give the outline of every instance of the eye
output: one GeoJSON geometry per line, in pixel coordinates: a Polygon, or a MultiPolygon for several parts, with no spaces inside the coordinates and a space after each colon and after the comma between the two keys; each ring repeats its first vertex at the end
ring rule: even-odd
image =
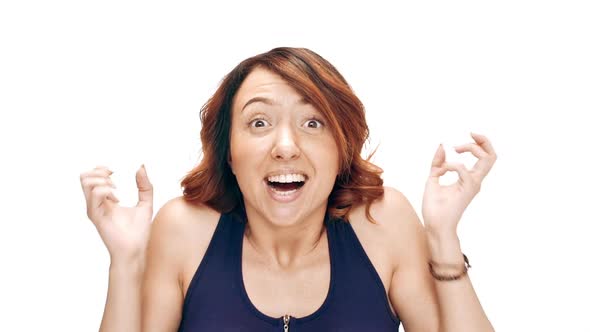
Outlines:
{"type": "Polygon", "coordinates": [[[314,118],[307,121],[306,124],[308,124],[308,128],[319,128],[324,125],[323,122],[318,119],[317,119],[314,118]]]}
{"type": "Polygon", "coordinates": [[[257,118],[253,120],[252,120],[249,125],[255,127],[255,128],[259,128],[263,127],[265,123],[269,123],[267,121],[261,118],[257,118]]]}

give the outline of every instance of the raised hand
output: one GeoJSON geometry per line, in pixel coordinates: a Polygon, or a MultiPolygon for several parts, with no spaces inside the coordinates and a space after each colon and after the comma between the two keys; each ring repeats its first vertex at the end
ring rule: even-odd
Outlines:
{"type": "Polygon", "coordinates": [[[445,152],[441,145],[437,150],[432,163],[429,177],[427,181],[422,204],[422,211],[425,227],[436,232],[455,232],[459,221],[466,208],[480,190],[482,182],[491,169],[497,158],[496,154],[490,142],[485,136],[471,133],[475,142],[455,147],[457,153],[470,152],[479,159],[472,169],[468,169],[462,163],[449,163],[445,161],[445,152]],[[450,185],[443,186],[439,184],[439,178],[448,171],[458,172],[458,181],[450,185]]]}
{"type": "Polygon", "coordinates": [[[114,185],[110,177],[113,172],[104,167],[99,166],[90,171],[80,174],[80,179],[87,205],[87,215],[96,227],[110,254],[111,262],[133,263],[143,259],[146,250],[153,214],[153,187],[149,180],[144,165],[135,173],[139,199],[135,207],[125,207],[118,205],[119,201],[115,196],[113,192],[114,185]]]}

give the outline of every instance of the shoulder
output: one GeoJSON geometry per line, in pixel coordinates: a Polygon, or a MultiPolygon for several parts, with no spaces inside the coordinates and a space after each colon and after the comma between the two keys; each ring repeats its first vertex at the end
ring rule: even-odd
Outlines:
{"type": "Polygon", "coordinates": [[[351,222],[366,224],[371,224],[373,228],[378,228],[383,231],[399,233],[401,231],[407,231],[421,225],[414,208],[406,196],[398,190],[392,187],[384,186],[384,195],[380,198],[372,202],[369,209],[370,214],[377,223],[372,223],[365,215],[366,203],[353,207],[350,213],[350,217],[351,222]]]}
{"type": "Polygon", "coordinates": [[[152,224],[149,246],[157,250],[156,255],[162,255],[162,261],[174,266],[181,274],[187,261],[194,258],[194,252],[204,252],[213,234],[220,216],[220,213],[204,205],[187,202],[182,195],[171,199],[164,204],[157,212],[152,224]]]}
{"type": "Polygon", "coordinates": [[[187,222],[187,218],[182,217],[195,217],[206,218],[219,213],[216,211],[202,204],[191,203],[185,200],[183,196],[179,196],[169,200],[165,203],[162,206],[159,210],[154,221],[160,216],[160,219],[165,220],[164,223],[171,224],[178,226],[187,222]]]}
{"type": "Polygon", "coordinates": [[[421,240],[423,229],[422,224],[412,204],[404,194],[395,188],[385,186],[383,196],[372,203],[369,209],[370,215],[377,223],[372,223],[365,215],[366,204],[358,205],[351,210],[349,219],[356,232],[361,233],[368,241],[380,243],[381,249],[390,252],[390,259],[395,262],[399,262],[404,254],[417,242],[421,240]]]}
{"type": "Polygon", "coordinates": [[[210,227],[214,227],[215,212],[203,206],[193,206],[180,197],[167,201],[157,212],[151,227],[146,256],[146,265],[143,277],[142,292],[142,325],[150,326],[150,331],[169,331],[177,327],[182,317],[182,306],[184,295],[185,262],[192,253],[192,250],[197,250],[206,239],[210,227]]]}
{"type": "Polygon", "coordinates": [[[202,204],[195,204],[188,202],[182,196],[169,199],[159,210],[154,218],[152,226],[152,232],[156,232],[156,235],[170,237],[179,240],[189,237],[197,236],[212,227],[215,227],[220,215],[218,212],[202,204]]]}

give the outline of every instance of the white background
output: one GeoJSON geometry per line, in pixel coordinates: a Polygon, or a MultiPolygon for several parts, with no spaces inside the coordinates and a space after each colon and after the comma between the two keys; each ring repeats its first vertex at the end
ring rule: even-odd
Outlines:
{"type": "Polygon", "coordinates": [[[374,161],[384,168],[385,183],[404,192],[419,213],[424,183],[437,144],[443,143],[450,158],[472,165],[475,158],[454,155],[450,147],[471,141],[469,130],[489,136],[499,156],[481,191],[464,214],[459,230],[463,249],[474,264],[470,275],[482,304],[497,331],[590,331],[588,282],[589,224],[588,121],[585,114],[590,110],[590,10],[585,1],[446,1],[380,5],[324,4],[313,2],[197,2],[111,1],[5,1],[0,4],[0,269],[0,331],[97,331],[106,297],[109,256],[87,215],[78,175],[98,165],[110,166],[123,205],[136,203],[134,172],[143,162],[155,187],[156,212],[168,199],[181,195],[179,181],[200,159],[198,111],[227,72],[244,59],[278,46],[309,47],[333,63],[346,78],[365,105],[371,130],[371,149],[381,144],[374,161]]]}

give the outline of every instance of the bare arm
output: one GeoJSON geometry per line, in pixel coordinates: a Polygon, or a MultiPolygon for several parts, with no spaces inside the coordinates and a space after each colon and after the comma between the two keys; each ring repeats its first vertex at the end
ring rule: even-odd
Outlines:
{"type": "Polygon", "coordinates": [[[183,296],[180,278],[182,267],[182,258],[186,256],[186,251],[182,244],[186,242],[182,240],[186,235],[186,228],[182,227],[182,222],[187,219],[183,212],[184,206],[180,198],[176,198],[169,201],[161,208],[154,219],[147,252],[146,266],[143,280],[141,314],[142,332],[168,332],[177,331],[182,317],[183,296]]]}
{"type": "Polygon", "coordinates": [[[134,331],[140,331],[140,294],[141,280],[143,275],[144,261],[140,261],[124,263],[112,262],[109,271],[109,283],[105,308],[99,332],[134,331]]]}
{"type": "MultiPolygon", "coordinates": [[[[461,163],[447,162],[444,150],[440,144],[432,161],[430,172],[425,188],[422,205],[422,212],[429,251],[433,261],[445,264],[463,264],[463,258],[457,233],[457,226],[465,210],[473,199],[480,191],[482,183],[497,159],[497,156],[488,137],[471,132],[474,142],[454,147],[457,153],[469,152],[478,159],[474,166],[470,169],[461,163]],[[443,185],[439,184],[439,178],[449,171],[457,173],[459,177],[457,181],[449,185],[443,185]]],[[[436,281],[435,285],[440,307],[441,319],[441,326],[444,331],[495,331],[485,314],[468,276],[464,276],[458,280],[446,281],[436,281]]],[[[457,270],[453,273],[441,272],[448,276],[457,276],[457,270]]]]}
{"type": "MultiPolygon", "coordinates": [[[[459,279],[451,281],[435,281],[436,290],[438,298],[442,321],[443,331],[494,331],[494,330],[483,309],[479,301],[468,275],[466,275],[459,279]]],[[[442,235],[427,232],[427,237],[432,259],[439,262],[462,262],[463,258],[458,238],[456,234],[448,234],[442,235]]]]}
{"type": "Polygon", "coordinates": [[[395,221],[388,224],[392,229],[391,245],[398,254],[398,264],[393,274],[389,294],[390,300],[395,308],[406,332],[429,332],[440,331],[440,315],[437,296],[434,281],[428,270],[429,249],[427,243],[424,228],[406,197],[395,189],[385,187],[385,194],[386,212],[388,217],[382,219],[395,221]]]}
{"type": "Polygon", "coordinates": [[[399,314],[406,332],[457,331],[495,331],[486,316],[468,276],[454,281],[438,281],[433,278],[428,269],[428,262],[431,258],[435,261],[447,262],[462,261],[463,257],[456,238],[442,238],[429,236],[427,232],[409,201],[399,192],[389,189],[389,195],[398,196],[390,202],[391,209],[389,213],[397,218],[396,229],[399,234],[397,246],[403,253],[398,267],[393,276],[390,297],[399,314]]]}
{"type": "Polygon", "coordinates": [[[181,266],[182,249],[177,244],[183,230],[178,223],[180,219],[179,210],[181,206],[177,201],[171,200],[161,208],[154,219],[144,260],[129,262],[112,262],[109,275],[109,286],[106,305],[101,326],[100,332],[118,332],[177,331],[180,322],[183,298],[179,280],[179,273],[181,266]]]}
{"type": "Polygon", "coordinates": [[[111,261],[107,299],[99,332],[112,332],[175,331],[180,323],[183,298],[180,283],[181,260],[183,251],[179,243],[184,230],[181,223],[184,210],[181,199],[170,200],[160,209],[152,223],[153,199],[153,187],[148,178],[145,168],[141,167],[136,173],[139,200],[136,206],[130,207],[120,206],[113,191],[114,185],[109,177],[113,172],[102,165],[92,170],[81,174],[80,178],[87,204],[87,214],[97,229],[110,254],[111,261]]]}
{"type": "Polygon", "coordinates": [[[176,198],[165,204],[156,215],[153,222],[146,251],[143,259],[130,262],[112,262],[109,275],[109,286],[106,306],[101,325],[100,332],[152,332],[177,331],[181,319],[183,299],[180,280],[182,249],[179,245],[183,230],[179,222],[182,218],[181,210],[182,206],[176,198]]]}
{"type": "MultiPolygon", "coordinates": [[[[422,204],[423,228],[416,213],[406,198],[399,192],[392,190],[386,190],[390,198],[386,200],[393,216],[400,216],[397,226],[402,236],[403,247],[396,248],[403,254],[398,269],[394,274],[392,283],[399,292],[393,292],[393,301],[400,306],[405,328],[409,332],[434,330],[447,332],[478,331],[484,332],[495,331],[484,312],[468,276],[464,276],[457,280],[441,281],[429,276],[430,272],[427,267],[428,260],[443,264],[461,264],[463,259],[456,230],[464,211],[481,188],[482,182],[498,158],[488,137],[471,132],[474,142],[454,147],[457,153],[469,152],[479,159],[471,169],[460,163],[446,161],[445,151],[441,144],[437,149],[431,164],[430,173],[426,182],[422,204]],[[450,185],[440,185],[439,178],[449,171],[458,172],[459,180],[450,185]],[[425,308],[432,314],[432,301],[436,297],[438,315],[433,318],[424,315],[421,321],[419,311],[425,308]]],[[[450,276],[457,276],[457,272],[447,273],[436,272],[440,265],[435,269],[435,273],[450,276]]]]}
{"type": "Polygon", "coordinates": [[[99,166],[90,171],[80,174],[80,179],[87,205],[87,215],[95,226],[110,254],[111,264],[109,271],[109,283],[105,308],[100,328],[100,332],[140,332],[140,321],[141,285],[145,263],[146,249],[151,225],[153,206],[153,187],[147,176],[146,168],[142,167],[136,172],[136,179],[138,190],[138,203],[132,207],[120,206],[118,200],[113,191],[115,187],[109,176],[114,172],[103,166],[99,166]]]}

